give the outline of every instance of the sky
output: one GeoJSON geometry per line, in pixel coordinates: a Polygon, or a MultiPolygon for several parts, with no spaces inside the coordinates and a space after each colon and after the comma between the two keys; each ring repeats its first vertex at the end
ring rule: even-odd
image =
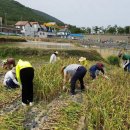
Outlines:
{"type": "Polygon", "coordinates": [[[87,27],[98,26],[102,26],[107,27],[105,26],[112,25],[112,26],[116,25],[124,27],[125,26],[130,25],[130,0],[15,0],[28,7],[29,7],[46,13],[57,18],[67,24],[75,25],[78,27],[87,27]]]}

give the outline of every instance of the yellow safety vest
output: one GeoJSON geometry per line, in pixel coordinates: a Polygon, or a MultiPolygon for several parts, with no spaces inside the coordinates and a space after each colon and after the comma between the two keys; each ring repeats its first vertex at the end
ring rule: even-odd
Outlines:
{"type": "Polygon", "coordinates": [[[83,67],[88,67],[89,62],[86,60],[82,61],[80,61],[81,65],[85,66],[83,67]]]}
{"type": "Polygon", "coordinates": [[[27,61],[25,61],[19,60],[16,66],[16,76],[19,83],[21,84],[20,74],[20,70],[24,68],[32,67],[32,65],[27,61]]]}

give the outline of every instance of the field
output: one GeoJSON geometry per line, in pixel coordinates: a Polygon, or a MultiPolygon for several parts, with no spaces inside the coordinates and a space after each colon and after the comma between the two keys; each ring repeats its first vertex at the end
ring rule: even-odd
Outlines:
{"type": "MultiPolygon", "coordinates": [[[[8,90],[3,87],[2,82],[3,77],[6,71],[0,68],[1,83],[0,88],[0,130],[46,130],[83,130],[81,129],[90,130],[130,130],[130,77],[129,73],[124,73],[122,69],[116,66],[113,66],[107,63],[106,59],[103,59],[96,51],[92,50],[58,50],[60,59],[57,63],[53,65],[48,63],[50,55],[54,50],[50,50],[31,48],[21,48],[10,46],[11,47],[1,46],[0,49],[0,55],[1,59],[8,57],[14,57],[17,62],[19,58],[29,60],[35,68],[34,89],[34,93],[35,103],[33,107],[29,107],[24,108],[21,104],[21,89],[12,90],[8,90]],[[69,92],[62,92],[62,77],[60,72],[62,65],[67,65],[73,63],[78,63],[79,56],[85,56],[89,62],[87,69],[98,61],[104,62],[109,80],[107,80],[101,77],[94,81],[92,81],[89,75],[88,71],[85,78],[86,91],[81,93],[77,86],[77,91],[78,93],[74,96],[70,96],[69,92]]],[[[67,86],[69,87],[69,83],[67,86]]]]}

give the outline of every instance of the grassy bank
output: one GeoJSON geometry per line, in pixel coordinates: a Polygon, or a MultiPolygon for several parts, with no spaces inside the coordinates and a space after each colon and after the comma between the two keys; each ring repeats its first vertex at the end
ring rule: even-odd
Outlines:
{"type": "Polygon", "coordinates": [[[8,47],[0,47],[0,56],[3,57],[10,57],[8,56],[13,57],[17,56],[21,57],[19,56],[24,57],[28,57],[28,56],[33,58],[33,56],[36,57],[40,57],[38,58],[45,57],[50,57],[51,54],[58,50],[60,57],[64,57],[67,58],[72,57],[76,57],[78,58],[82,56],[86,57],[87,59],[91,61],[93,60],[98,61],[102,60],[104,59],[100,56],[99,52],[98,54],[95,50],[62,50],[60,49],[59,51],[57,48],[57,50],[51,49],[36,49],[28,48],[8,47]]]}
{"type": "Polygon", "coordinates": [[[4,42],[2,43],[7,42],[26,42],[26,39],[22,37],[14,36],[6,36],[0,35],[0,41],[1,43],[4,42]]]}

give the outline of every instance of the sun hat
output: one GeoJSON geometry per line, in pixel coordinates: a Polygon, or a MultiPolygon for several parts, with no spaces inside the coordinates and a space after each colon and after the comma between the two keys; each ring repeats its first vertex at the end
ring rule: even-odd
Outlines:
{"type": "Polygon", "coordinates": [[[79,60],[81,62],[86,60],[86,58],[84,57],[80,57],[79,60]]]}
{"type": "Polygon", "coordinates": [[[16,68],[14,66],[12,69],[12,73],[16,73],[16,68]]]}
{"type": "Polygon", "coordinates": [[[58,54],[58,51],[55,51],[55,54],[58,54]]]}

